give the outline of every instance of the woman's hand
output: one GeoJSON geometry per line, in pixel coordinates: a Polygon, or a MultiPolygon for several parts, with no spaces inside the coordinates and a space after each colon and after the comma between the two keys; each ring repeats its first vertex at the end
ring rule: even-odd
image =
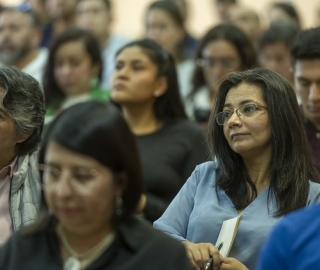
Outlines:
{"type": "Polygon", "coordinates": [[[205,269],[205,267],[211,255],[213,258],[213,264],[211,269],[215,269],[218,270],[220,265],[220,256],[219,251],[213,244],[209,243],[203,243],[197,244],[187,241],[182,241],[186,249],[187,253],[192,265],[197,269],[205,269]]]}
{"type": "Polygon", "coordinates": [[[248,268],[240,262],[237,260],[233,258],[225,257],[227,258],[221,258],[221,261],[220,270],[248,270],[248,268]]]}

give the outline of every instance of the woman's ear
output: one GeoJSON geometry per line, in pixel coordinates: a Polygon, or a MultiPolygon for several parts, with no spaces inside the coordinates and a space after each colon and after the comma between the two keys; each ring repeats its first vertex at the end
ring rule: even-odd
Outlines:
{"type": "Polygon", "coordinates": [[[128,180],[127,177],[126,173],[120,173],[116,175],[116,182],[117,190],[116,192],[118,196],[121,196],[124,192],[124,191],[126,188],[128,180]]]}
{"type": "Polygon", "coordinates": [[[167,90],[168,86],[167,78],[165,77],[161,77],[157,79],[156,88],[155,88],[153,93],[154,95],[154,97],[159,97],[163,95],[167,90]]]}
{"type": "Polygon", "coordinates": [[[21,135],[17,136],[16,143],[21,143],[27,140],[31,135],[32,134],[28,135],[21,135]]]}

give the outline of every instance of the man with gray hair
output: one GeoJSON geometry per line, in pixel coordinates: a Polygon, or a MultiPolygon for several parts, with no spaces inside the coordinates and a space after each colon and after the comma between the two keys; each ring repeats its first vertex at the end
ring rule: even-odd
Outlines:
{"type": "Polygon", "coordinates": [[[30,9],[30,3],[24,3],[26,4],[15,7],[5,8],[0,12],[0,61],[1,65],[15,66],[25,72],[32,76],[40,82],[42,81],[43,72],[47,59],[48,54],[47,49],[40,49],[39,46],[41,38],[41,27],[38,19],[34,13],[30,9]]]}
{"type": "Polygon", "coordinates": [[[10,235],[12,231],[20,228],[35,221],[40,201],[41,188],[39,175],[37,167],[37,148],[40,141],[44,122],[45,108],[44,97],[42,88],[34,78],[27,74],[10,67],[0,67],[0,246],[5,242],[10,235]]]}

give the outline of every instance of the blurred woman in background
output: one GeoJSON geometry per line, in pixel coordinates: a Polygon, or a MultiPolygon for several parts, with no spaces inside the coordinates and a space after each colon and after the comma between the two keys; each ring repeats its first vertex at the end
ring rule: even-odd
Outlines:
{"type": "Polygon", "coordinates": [[[95,38],[90,33],[85,30],[76,28],[72,28],[65,31],[54,40],[50,51],[48,61],[45,72],[43,82],[47,110],[46,117],[46,124],[61,111],[77,103],[87,101],[92,99],[106,101],[110,98],[108,92],[101,89],[100,86],[102,66],[101,54],[99,46],[95,38]]]}
{"type": "Polygon", "coordinates": [[[293,23],[299,28],[297,29],[301,29],[301,22],[300,17],[293,3],[289,2],[276,2],[272,4],[270,8],[268,13],[270,24],[281,21],[285,21],[293,23]]]}
{"type": "Polygon", "coordinates": [[[139,208],[148,220],[153,221],[161,215],[194,169],[196,165],[206,160],[207,154],[207,147],[204,134],[199,126],[187,120],[182,103],[180,99],[176,71],[172,56],[158,44],[151,40],[138,40],[126,45],[118,51],[116,58],[116,67],[112,77],[111,99],[121,107],[123,114],[133,132],[136,136],[141,156],[146,182],[146,196],[142,197],[139,208]]]}
{"type": "Polygon", "coordinates": [[[82,104],[78,104],[66,110],[58,116],[48,129],[40,153],[39,161],[42,172],[42,178],[43,190],[38,221],[35,225],[15,234],[0,251],[0,267],[7,270],[20,270],[37,269],[64,270],[135,269],[191,269],[185,250],[179,243],[155,230],[149,225],[133,216],[140,198],[143,186],[143,179],[140,161],[135,141],[126,123],[116,108],[111,105],[96,101],[90,101],[82,104]]]}
{"type": "Polygon", "coordinates": [[[255,52],[252,45],[246,35],[238,28],[232,25],[227,25],[221,24],[210,29],[199,42],[199,46],[196,55],[196,64],[197,66],[194,72],[192,92],[189,96],[186,109],[188,116],[203,124],[206,127],[211,110],[215,100],[218,89],[223,80],[225,80],[228,73],[236,71],[242,71],[246,69],[254,67],[256,64],[256,59],[255,52]]]}
{"type": "Polygon", "coordinates": [[[153,40],[159,44],[172,55],[176,63],[181,96],[184,100],[191,90],[191,79],[190,79],[194,69],[194,64],[187,52],[184,48],[185,48],[186,32],[184,24],[184,17],[177,5],[171,1],[156,1],[149,6],[145,17],[146,31],[146,37],[153,40]]]}

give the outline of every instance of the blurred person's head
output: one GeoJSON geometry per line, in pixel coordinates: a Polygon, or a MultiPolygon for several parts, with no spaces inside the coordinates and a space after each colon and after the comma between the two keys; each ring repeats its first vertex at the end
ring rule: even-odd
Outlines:
{"type": "Polygon", "coordinates": [[[237,0],[213,0],[216,6],[218,14],[220,18],[220,22],[222,23],[229,22],[230,20],[229,13],[231,9],[232,8],[237,4],[237,0]]]}
{"type": "Polygon", "coordinates": [[[290,49],[299,31],[298,27],[294,24],[290,22],[278,22],[271,24],[270,29],[268,29],[263,33],[259,42],[259,61],[261,66],[265,68],[269,69],[280,74],[290,81],[289,82],[293,84],[293,75],[291,69],[291,62],[290,49]]]}
{"type": "Polygon", "coordinates": [[[185,36],[184,19],[177,5],[172,2],[168,1],[158,1],[153,3],[148,7],[145,18],[146,32],[146,37],[153,40],[159,44],[174,56],[176,60],[180,61],[183,57],[182,43],[185,36]]]}
{"type": "Polygon", "coordinates": [[[240,5],[236,5],[230,9],[229,13],[230,23],[231,23],[239,28],[248,36],[250,40],[254,43],[259,35],[261,30],[260,27],[260,20],[259,16],[256,11],[253,10],[247,7],[240,5]]]}
{"type": "Polygon", "coordinates": [[[193,82],[193,93],[197,92],[201,87],[206,86],[212,93],[216,93],[220,85],[228,73],[235,71],[241,71],[249,68],[253,68],[256,64],[255,52],[251,43],[247,36],[238,28],[236,26],[225,24],[221,24],[210,29],[200,41],[196,54],[196,63],[197,65],[194,73],[193,82]]]}
{"type": "Polygon", "coordinates": [[[33,153],[37,148],[39,143],[40,143],[44,120],[45,108],[43,90],[37,81],[31,76],[14,68],[3,66],[0,69],[0,154],[0,170],[5,166],[9,165],[10,163],[16,155],[25,155],[33,153]]]}
{"type": "Polygon", "coordinates": [[[293,23],[296,24],[299,29],[301,29],[301,23],[299,15],[296,9],[293,4],[294,3],[288,2],[277,2],[272,4],[269,10],[269,18],[270,24],[281,21],[288,21],[293,23]]]}
{"type": "Polygon", "coordinates": [[[188,5],[187,0],[162,0],[165,1],[169,1],[175,3],[178,8],[179,8],[180,12],[181,13],[184,20],[185,21],[186,21],[188,14],[188,5]]]}
{"type": "Polygon", "coordinates": [[[299,33],[294,42],[291,49],[292,64],[294,75],[294,79],[296,90],[300,96],[303,109],[304,116],[316,126],[319,131],[320,127],[320,37],[320,27],[306,30],[299,33]]]}
{"type": "Polygon", "coordinates": [[[14,65],[22,68],[21,64],[25,64],[30,57],[38,48],[40,41],[41,36],[41,32],[39,23],[38,19],[34,13],[30,10],[24,10],[22,5],[21,6],[6,8],[2,9],[0,13],[0,63],[7,65],[14,65]]]}
{"type": "Polygon", "coordinates": [[[31,5],[31,8],[33,12],[37,15],[41,23],[43,24],[47,21],[48,13],[46,9],[45,4],[46,0],[25,0],[24,4],[25,3],[27,3],[31,5]]]}
{"type": "Polygon", "coordinates": [[[76,22],[77,26],[87,30],[91,32],[99,41],[101,47],[105,46],[110,34],[110,28],[112,20],[111,8],[111,4],[109,0],[79,0],[77,5],[76,12],[76,22]]]}
{"type": "Polygon", "coordinates": [[[154,114],[158,120],[164,120],[174,118],[186,118],[180,96],[176,70],[173,58],[170,54],[154,41],[146,39],[131,42],[127,44],[118,51],[116,55],[116,63],[115,70],[112,76],[111,99],[122,107],[152,107],[154,114]]]}
{"type": "Polygon", "coordinates": [[[42,174],[43,192],[39,222],[42,223],[53,216],[62,226],[66,230],[78,233],[95,233],[102,230],[116,230],[118,223],[133,215],[142,192],[143,184],[143,178],[140,161],[135,139],[118,109],[111,105],[97,101],[91,101],[73,106],[61,113],[50,126],[42,145],[39,156],[40,169],[44,172],[42,174]],[[69,207],[75,210],[74,215],[70,215],[60,209],[69,207]],[[64,177],[66,172],[70,173],[71,177],[64,177]]]}
{"type": "Polygon", "coordinates": [[[84,94],[88,94],[91,90],[93,79],[100,82],[101,78],[102,62],[99,45],[93,35],[89,32],[85,30],[77,28],[69,28],[59,35],[54,40],[50,49],[48,60],[44,76],[43,84],[46,96],[46,104],[48,105],[54,102],[60,101],[69,96],[76,96],[84,94]]]}
{"type": "Polygon", "coordinates": [[[46,9],[48,13],[50,18],[54,20],[56,19],[60,19],[68,21],[73,19],[75,15],[75,11],[78,0],[45,0],[46,9]]]}

